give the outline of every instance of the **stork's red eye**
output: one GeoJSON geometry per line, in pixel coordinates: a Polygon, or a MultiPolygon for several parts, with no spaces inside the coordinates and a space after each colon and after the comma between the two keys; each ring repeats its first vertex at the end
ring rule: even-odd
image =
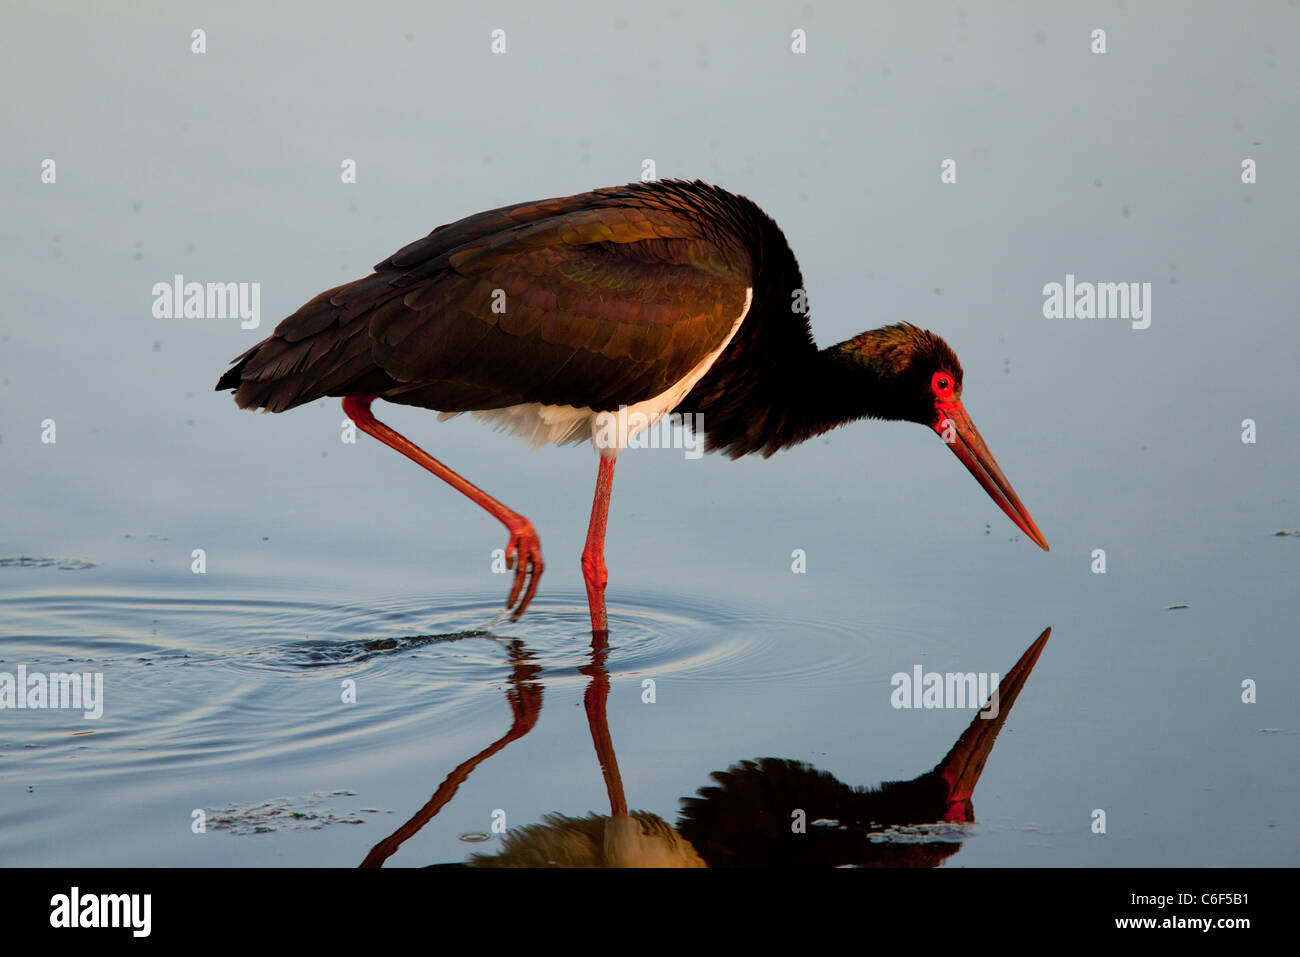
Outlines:
{"type": "Polygon", "coordinates": [[[942,372],[936,372],[932,378],[932,389],[937,397],[944,400],[949,400],[953,398],[954,388],[953,378],[950,374],[942,372]]]}

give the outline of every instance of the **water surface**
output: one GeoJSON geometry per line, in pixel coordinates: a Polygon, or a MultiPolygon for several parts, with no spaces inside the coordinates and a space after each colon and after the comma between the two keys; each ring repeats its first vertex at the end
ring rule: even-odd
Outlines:
{"type": "Polygon", "coordinates": [[[490,566],[506,535],[496,523],[377,442],[341,443],[339,405],[323,401],[278,417],[242,413],[211,387],[228,362],[314,293],[352,278],[435,226],[483,208],[638,179],[648,157],[660,176],[703,177],[754,198],[780,222],[800,260],[821,345],[903,318],[940,332],[963,358],[967,408],[1053,547],[1047,555],[1025,542],[930,432],[910,424],[855,424],[767,460],[686,459],[680,450],[629,451],[619,462],[609,534],[608,727],[628,804],[670,821],[715,771],[761,756],[805,761],[855,786],[910,780],[933,768],[972,720],[972,709],[893,709],[891,676],[912,670],[1005,673],[1045,627],[1054,631],[989,758],[951,865],[1296,865],[1300,730],[1297,700],[1300,540],[1297,496],[1295,242],[1297,129],[1296,4],[1275,3],[1241,14],[1208,5],[969,9],[950,6],[871,13],[856,5],[756,5],[742,19],[719,8],[499,5],[489,15],[406,6],[366,13],[301,7],[146,5],[111,14],[55,4],[8,15],[3,122],[1,250],[8,299],[0,327],[0,670],[102,672],[104,716],[57,710],[0,710],[0,864],[352,866],[435,796],[447,776],[493,746],[388,866],[454,862],[501,847],[494,828],[610,810],[583,700],[595,678],[578,563],[597,465],[589,449],[527,449],[473,421],[384,406],[379,415],[535,521],[548,566],[536,604],[519,623],[500,619],[508,582],[490,566]],[[261,282],[262,325],[153,318],[151,287],[180,273],[197,281],[261,282]],[[1044,318],[1042,287],[1066,278],[1152,283],[1152,324],[1044,318]],[[490,54],[490,29],[507,29],[508,54],[490,54]],[[194,27],[208,29],[209,53],[189,52],[194,27]],[[1108,29],[1108,53],[1088,52],[1096,26],[1108,29]],[[807,30],[808,54],[789,52],[792,29],[807,30]],[[345,158],[358,160],[357,184],[339,182],[345,158]],[[957,160],[957,183],[938,181],[943,159],[957,160]],[[57,183],[39,181],[44,158],[57,160],[57,183]],[[1244,158],[1259,166],[1255,185],[1240,182],[1244,158]]]}

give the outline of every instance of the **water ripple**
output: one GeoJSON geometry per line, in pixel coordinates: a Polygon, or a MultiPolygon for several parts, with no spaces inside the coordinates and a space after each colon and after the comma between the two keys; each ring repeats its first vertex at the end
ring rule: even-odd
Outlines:
{"type": "MultiPolygon", "coordinates": [[[[499,595],[439,601],[408,595],[342,603],[222,596],[140,594],[131,590],[88,592],[51,589],[45,593],[0,597],[0,670],[103,672],[104,717],[88,721],[80,711],[15,711],[0,729],[0,769],[43,779],[276,760],[323,748],[335,753],[402,732],[447,732],[472,721],[474,712],[499,705],[499,691],[516,661],[526,660],[548,692],[585,686],[592,659],[584,596],[561,594],[537,603],[520,623],[502,622],[499,595]],[[356,703],[346,700],[350,682],[356,703]]],[[[717,685],[805,682],[818,687],[853,679],[862,670],[844,667],[872,653],[872,641],[843,624],[737,613],[719,603],[699,600],[664,601],[626,595],[611,607],[607,670],[616,687],[619,677],[665,676],[717,685]]]]}

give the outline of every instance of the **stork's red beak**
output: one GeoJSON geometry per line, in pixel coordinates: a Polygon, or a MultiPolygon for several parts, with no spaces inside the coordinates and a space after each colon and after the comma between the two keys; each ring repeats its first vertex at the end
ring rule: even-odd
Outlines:
{"type": "Polygon", "coordinates": [[[998,735],[1006,721],[1012,706],[1032,671],[1051,632],[1050,626],[1042,633],[1001,681],[997,690],[997,712],[995,717],[986,717],[986,708],[981,708],[959,740],[932,773],[938,774],[948,787],[948,808],[945,820],[952,822],[969,822],[974,820],[970,800],[998,735]]]}
{"type": "Polygon", "coordinates": [[[1026,535],[1044,550],[1049,550],[1048,544],[993,457],[960,401],[936,401],[937,420],[933,427],[995,502],[1026,535]]]}

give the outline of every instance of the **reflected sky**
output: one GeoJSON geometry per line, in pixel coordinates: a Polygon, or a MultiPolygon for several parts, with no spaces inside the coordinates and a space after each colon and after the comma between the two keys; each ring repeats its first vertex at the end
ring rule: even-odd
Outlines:
{"type": "Polygon", "coordinates": [[[0,670],[77,661],[106,673],[106,715],[95,735],[63,712],[0,712],[0,860],[17,864],[356,864],[382,835],[380,822],[260,835],[191,834],[190,811],[344,789],[389,821],[423,805],[440,775],[503,731],[500,662],[414,649],[344,663],[369,711],[340,711],[337,669],[300,666],[315,647],[480,629],[533,648],[551,681],[544,721],[475,774],[429,835],[394,856],[396,866],[463,859],[503,804],[517,822],[591,811],[605,792],[584,719],[582,548],[596,463],[587,448],[529,450],[477,423],[389,405],[380,416],[534,521],[548,561],[538,600],[520,623],[496,620],[505,582],[489,566],[504,538],[496,522],[372,440],[343,445],[337,401],[273,416],[242,412],[211,386],[226,364],[316,292],[353,278],[432,227],[481,209],[638,179],[648,158],[660,177],[701,177],[753,198],[780,223],[802,267],[820,345],[901,319],[938,331],[962,357],[967,408],[1053,548],[1045,555],[1022,537],[928,430],[905,423],[854,424],[766,460],[688,459],[676,449],[622,455],[609,526],[610,724],[636,805],[675,822],[681,797],[742,756],[781,754],[855,783],[911,779],[962,733],[966,712],[892,709],[889,676],[904,670],[1000,671],[1050,622],[1053,638],[980,783],[980,827],[953,865],[1297,864],[1300,848],[1292,806],[1300,763],[1296,631],[1300,541],[1297,505],[1295,223],[1300,219],[1298,5],[1277,2],[1242,11],[1200,3],[901,7],[877,13],[857,4],[752,4],[743,11],[625,4],[340,10],[306,6],[142,4],[111,12],[57,3],[6,12],[0,233],[9,306],[0,317],[0,558],[83,559],[91,568],[0,561],[0,670]],[[151,288],[179,273],[196,281],[260,282],[261,328],[231,320],[155,319],[151,288]],[[1151,283],[1151,324],[1045,317],[1043,287],[1077,280],[1151,283]],[[639,701],[645,675],[659,679],[658,704],[639,701]],[[189,52],[193,28],[207,29],[207,53],[189,52]],[[1108,834],[1090,832],[1095,808],[1107,809],[1108,834]],[[357,183],[339,182],[344,159],[357,160],[357,183]],[[807,54],[790,52],[793,29],[806,30],[807,54]],[[1106,29],[1107,53],[1089,52],[1095,28],[1106,29]],[[491,54],[494,28],[506,30],[507,53],[491,54]],[[206,550],[206,574],[191,573],[193,549],[206,550]],[[56,160],[57,183],[40,182],[44,159],[56,160]],[[1244,159],[1257,161],[1257,183],[1242,184],[1244,159]]]}

